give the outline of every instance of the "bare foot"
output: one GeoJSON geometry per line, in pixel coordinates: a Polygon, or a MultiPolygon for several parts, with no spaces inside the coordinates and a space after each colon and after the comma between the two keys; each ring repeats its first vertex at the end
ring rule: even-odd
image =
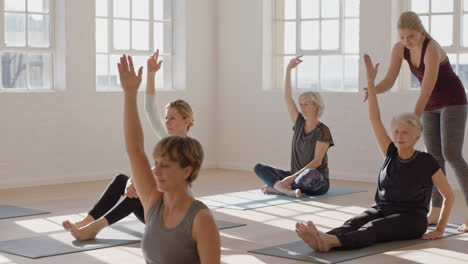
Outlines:
{"type": "Polygon", "coordinates": [[[465,223],[458,228],[457,230],[461,232],[468,232],[468,219],[466,219],[465,223]]]}
{"type": "Polygon", "coordinates": [[[296,189],[295,192],[295,196],[297,199],[301,199],[302,197],[302,193],[300,189],[296,189]]]}
{"type": "Polygon", "coordinates": [[[270,187],[266,185],[262,187],[261,190],[264,194],[282,194],[282,193],[273,188],[270,187]]]}
{"type": "Polygon", "coordinates": [[[70,230],[71,233],[75,239],[82,241],[87,240],[94,239],[99,232],[101,230],[105,227],[108,226],[108,221],[104,218],[100,218],[100,219],[80,228],[74,228],[70,230]]]}
{"type": "Polygon", "coordinates": [[[89,224],[95,220],[94,218],[88,215],[83,219],[80,221],[73,223],[68,220],[66,220],[62,222],[62,227],[63,225],[64,229],[69,231],[72,229],[78,229],[89,224]]]}
{"type": "Polygon", "coordinates": [[[441,210],[441,208],[439,207],[432,207],[428,215],[427,216],[428,220],[428,224],[430,225],[434,225],[438,223],[439,218],[441,210]]]}
{"type": "Polygon", "coordinates": [[[300,238],[310,246],[313,250],[320,252],[328,252],[331,248],[336,247],[340,247],[341,243],[336,236],[323,233],[323,232],[319,231],[311,221],[307,221],[307,225],[303,223],[296,223],[296,232],[300,238]]]}

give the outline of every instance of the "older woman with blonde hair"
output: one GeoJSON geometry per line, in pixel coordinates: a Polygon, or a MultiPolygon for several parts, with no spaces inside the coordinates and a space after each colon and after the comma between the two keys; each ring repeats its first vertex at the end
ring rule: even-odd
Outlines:
{"type": "Polygon", "coordinates": [[[326,193],[330,187],[327,151],[330,147],[334,145],[329,128],[319,120],[324,110],[324,104],[322,99],[320,93],[311,91],[303,93],[299,96],[300,113],[292,97],[291,76],[291,72],[296,66],[302,62],[301,57],[296,57],[290,61],[287,68],[284,93],[284,98],[293,127],[294,132],[292,142],[291,165],[291,171],[284,170],[263,164],[257,164],[254,169],[255,173],[266,185],[261,189],[264,193],[271,194],[284,194],[292,197],[301,198],[303,193],[310,195],[318,195],[326,193]]]}

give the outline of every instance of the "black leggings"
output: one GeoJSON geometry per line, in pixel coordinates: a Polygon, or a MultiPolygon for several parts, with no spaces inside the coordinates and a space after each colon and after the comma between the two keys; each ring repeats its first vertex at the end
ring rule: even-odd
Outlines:
{"type": "Polygon", "coordinates": [[[108,186],[98,201],[90,211],[87,213],[96,220],[104,216],[110,225],[114,224],[132,213],[143,223],[145,223],[143,206],[138,198],[129,198],[125,196],[122,200],[121,197],[125,194],[126,184],[130,177],[119,173],[108,186]]]}
{"type": "Polygon", "coordinates": [[[341,248],[346,249],[362,248],[373,244],[379,242],[420,238],[426,231],[428,226],[426,212],[414,210],[390,209],[375,208],[374,207],[365,211],[359,215],[348,220],[340,227],[327,232],[327,234],[336,235],[342,244],[341,248]]]}

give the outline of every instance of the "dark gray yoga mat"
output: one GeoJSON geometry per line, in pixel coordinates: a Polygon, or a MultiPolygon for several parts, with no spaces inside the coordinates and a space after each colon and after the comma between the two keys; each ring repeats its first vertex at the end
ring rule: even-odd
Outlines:
{"type": "Polygon", "coordinates": [[[28,216],[44,214],[49,214],[50,212],[26,208],[19,207],[8,205],[0,205],[0,219],[4,219],[17,217],[28,216]]]}
{"type": "MultiPolygon", "coordinates": [[[[324,253],[316,252],[312,249],[303,241],[298,241],[281,245],[249,251],[249,252],[278,257],[316,263],[323,263],[328,264],[341,262],[385,252],[418,244],[427,242],[427,240],[415,239],[413,240],[395,241],[376,244],[362,249],[348,250],[334,250],[324,253]]],[[[443,237],[449,237],[455,235],[461,234],[461,232],[457,231],[458,225],[448,224],[443,237]]],[[[429,227],[429,230],[433,230],[436,227],[429,227]]]]}
{"type": "MultiPolygon", "coordinates": [[[[110,247],[135,243],[140,242],[144,231],[144,225],[138,221],[133,221],[125,223],[118,224],[105,228],[100,232],[95,240],[81,241],[75,240],[71,234],[67,232],[63,232],[49,235],[26,238],[4,241],[0,241],[0,252],[8,253],[33,259],[65,254],[110,247]]],[[[246,225],[244,224],[234,223],[226,221],[217,220],[216,223],[219,230],[246,225]]]]}
{"type": "Polygon", "coordinates": [[[283,195],[278,195],[264,194],[259,190],[254,190],[217,195],[201,197],[197,198],[211,209],[221,208],[225,208],[243,210],[253,209],[284,204],[301,201],[305,201],[342,195],[368,191],[364,190],[334,187],[330,187],[329,191],[325,194],[321,195],[313,196],[304,195],[302,199],[293,198],[283,195]]]}

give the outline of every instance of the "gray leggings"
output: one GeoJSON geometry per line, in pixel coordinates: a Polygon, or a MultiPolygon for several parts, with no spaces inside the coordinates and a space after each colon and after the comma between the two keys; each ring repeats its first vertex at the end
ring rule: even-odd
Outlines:
{"type": "MultiPolygon", "coordinates": [[[[454,106],[449,106],[434,110],[424,112],[422,116],[423,128],[423,136],[427,151],[434,156],[445,175],[445,160],[449,163],[453,169],[464,194],[465,200],[468,206],[468,168],[462,154],[463,144],[465,132],[465,125],[467,117],[467,105],[456,105],[454,106]]],[[[442,207],[443,198],[434,186],[432,193],[432,207],[442,207]]]]}

